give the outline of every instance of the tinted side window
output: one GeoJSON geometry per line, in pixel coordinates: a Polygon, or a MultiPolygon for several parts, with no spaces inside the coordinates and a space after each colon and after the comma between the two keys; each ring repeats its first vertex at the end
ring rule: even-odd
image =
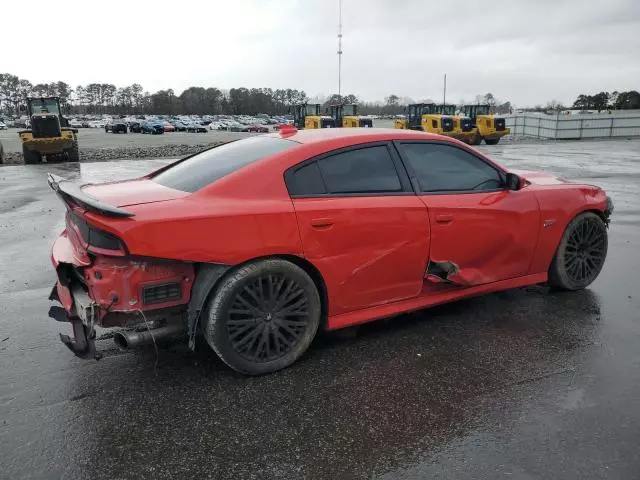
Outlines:
{"type": "Polygon", "coordinates": [[[202,152],[175,164],[154,176],[153,181],[167,187],[192,193],[221,178],[249,164],[269,155],[293,148],[300,144],[284,139],[263,136],[249,138],[228,143],[202,152]]]}
{"type": "Polygon", "coordinates": [[[286,182],[290,195],[305,195],[324,194],[326,191],[324,184],[317,162],[312,162],[296,170],[290,174],[287,174],[286,182]]]}
{"type": "Polygon", "coordinates": [[[403,191],[394,163],[386,146],[373,146],[336,154],[318,161],[324,182],[329,193],[375,193],[396,192],[403,191]]]}
{"type": "Polygon", "coordinates": [[[494,168],[468,152],[452,146],[435,144],[411,144],[407,143],[399,145],[401,150],[414,170],[422,191],[427,192],[485,190],[494,190],[503,187],[503,181],[498,171],[494,168]]]}

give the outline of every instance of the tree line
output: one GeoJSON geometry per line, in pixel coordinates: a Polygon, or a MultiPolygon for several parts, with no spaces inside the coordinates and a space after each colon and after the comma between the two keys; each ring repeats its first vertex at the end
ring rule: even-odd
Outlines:
{"type": "Polygon", "coordinates": [[[599,111],[613,109],[621,110],[632,109],[640,109],[640,92],[632,90],[625,92],[619,92],[615,91],[611,93],[603,91],[593,95],[583,94],[579,95],[573,104],[573,109],[590,110],[597,110],[599,111]]]}
{"type": "Polygon", "coordinates": [[[0,111],[10,115],[20,115],[27,96],[58,96],[64,113],[71,114],[253,114],[259,113],[276,114],[284,114],[288,112],[291,105],[308,101],[306,93],[298,89],[244,88],[234,88],[223,90],[217,88],[189,87],[178,95],[171,89],[150,93],[137,83],[119,88],[112,84],[104,83],[93,83],[86,85],[80,85],[74,88],[62,81],[34,85],[27,80],[6,73],[0,75],[0,111]]]}
{"type": "MultiPolygon", "coordinates": [[[[27,96],[59,96],[63,112],[67,114],[109,114],[120,115],[143,114],[251,114],[263,113],[274,115],[288,113],[292,105],[305,102],[320,103],[322,113],[327,112],[330,105],[340,103],[357,103],[361,114],[393,115],[405,113],[407,104],[416,103],[413,99],[392,94],[377,102],[360,102],[355,94],[322,96],[310,99],[304,91],[295,89],[247,88],[232,88],[228,90],[192,86],[178,94],[172,89],[160,90],[152,94],[136,83],[121,88],[108,83],[93,83],[72,87],[64,81],[35,84],[8,73],[0,74],[0,113],[17,116],[24,114],[23,107],[27,96]]],[[[472,103],[487,103],[495,113],[510,113],[512,109],[511,103],[498,101],[491,92],[483,95],[477,95],[472,103]]],[[[439,103],[425,97],[417,102],[423,103],[439,103]]]]}

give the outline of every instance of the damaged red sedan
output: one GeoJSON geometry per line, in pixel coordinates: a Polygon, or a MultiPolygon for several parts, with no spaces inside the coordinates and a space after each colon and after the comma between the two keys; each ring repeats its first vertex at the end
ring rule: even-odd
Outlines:
{"type": "Polygon", "coordinates": [[[223,361],[235,370],[249,374],[269,373],[292,364],[305,352],[319,329],[332,330],[485,293],[544,282],[568,290],[584,289],[599,275],[607,253],[607,225],[614,206],[600,187],[571,183],[542,173],[507,170],[472,148],[453,139],[406,130],[368,129],[330,129],[299,131],[290,126],[277,133],[227,143],[173,163],[142,178],[111,183],[79,185],[51,175],[48,182],[67,206],[66,227],[52,248],[52,261],[59,278],[50,298],[62,304],[51,308],[50,316],[73,324],[74,337],[60,336],[77,356],[95,358],[95,327],[119,327],[114,340],[123,348],[169,337],[183,337],[193,349],[197,335],[202,335],[223,361]]]}

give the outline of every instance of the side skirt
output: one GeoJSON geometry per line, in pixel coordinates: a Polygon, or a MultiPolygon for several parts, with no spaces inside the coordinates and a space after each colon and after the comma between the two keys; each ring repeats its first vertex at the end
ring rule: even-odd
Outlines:
{"type": "Polygon", "coordinates": [[[327,330],[334,330],[368,322],[392,316],[398,314],[419,310],[433,306],[484,294],[547,282],[548,273],[544,272],[486,284],[446,291],[422,293],[417,297],[388,304],[380,305],[329,317],[327,324],[327,330]]]}

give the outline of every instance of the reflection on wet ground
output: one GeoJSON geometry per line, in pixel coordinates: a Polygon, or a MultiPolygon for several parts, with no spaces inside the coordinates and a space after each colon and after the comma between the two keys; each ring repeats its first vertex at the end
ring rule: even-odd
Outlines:
{"type": "Polygon", "coordinates": [[[587,142],[534,145],[503,145],[482,148],[511,168],[544,169],[564,177],[585,180],[605,187],[616,203],[607,263],[601,276],[588,291],[569,293],[553,292],[544,287],[532,287],[476,298],[319,337],[305,357],[291,368],[267,377],[245,378],[230,371],[203,345],[194,356],[178,345],[161,350],[156,366],[154,349],[133,353],[112,352],[99,362],[84,362],[71,357],[55,336],[68,327],[46,319],[48,289],[54,279],[48,263],[48,246],[62,225],[62,206],[44,184],[46,170],[85,181],[99,181],[141,175],[163,164],[166,160],[37,167],[4,167],[0,172],[0,265],[0,418],[1,478],[391,478],[638,478],[640,430],[640,319],[637,280],[640,210],[637,177],[640,173],[640,142],[587,142]]]}

